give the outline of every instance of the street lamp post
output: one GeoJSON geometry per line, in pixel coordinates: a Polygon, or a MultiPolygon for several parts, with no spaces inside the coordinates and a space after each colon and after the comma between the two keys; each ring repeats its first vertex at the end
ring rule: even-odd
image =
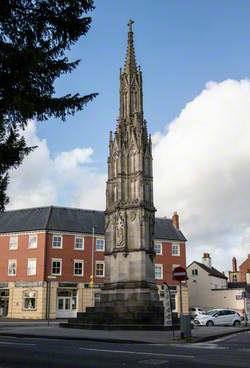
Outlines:
{"type": "Polygon", "coordinates": [[[47,296],[47,318],[48,326],[50,326],[50,307],[51,291],[51,280],[57,279],[56,278],[56,276],[49,275],[48,277],[47,275],[47,291],[48,289],[47,296]]]}
{"type": "Polygon", "coordinates": [[[90,284],[89,284],[92,289],[91,300],[92,298],[91,303],[94,308],[94,248],[95,232],[95,228],[93,225],[92,232],[92,243],[91,264],[91,269],[90,284]]]}

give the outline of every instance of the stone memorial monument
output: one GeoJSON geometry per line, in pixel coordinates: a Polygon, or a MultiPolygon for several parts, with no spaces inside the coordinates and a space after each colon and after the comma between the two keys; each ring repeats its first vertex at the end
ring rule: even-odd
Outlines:
{"type": "Polygon", "coordinates": [[[147,126],[143,113],[142,72],[136,62],[132,26],[134,22],[130,20],[128,24],[128,41],[126,57],[124,68],[120,72],[120,107],[115,134],[110,133],[108,165],[108,177],[106,191],[105,231],[105,282],[102,288],[100,303],[96,307],[87,308],[86,313],[78,313],[77,319],[69,321],[69,325],[78,327],[90,324],[115,325],[119,326],[124,325],[142,326],[163,325],[163,306],[159,299],[157,288],[155,283],[154,266],[154,249],[153,238],[155,215],[155,209],[153,201],[152,145],[150,136],[147,131],[147,126]]]}

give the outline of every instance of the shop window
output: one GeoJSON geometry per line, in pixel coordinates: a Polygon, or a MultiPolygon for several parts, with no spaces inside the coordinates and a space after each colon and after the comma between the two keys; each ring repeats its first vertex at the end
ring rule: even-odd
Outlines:
{"type": "Polygon", "coordinates": [[[75,249],[78,250],[84,250],[84,238],[82,237],[75,237],[75,249]]]}
{"type": "Polygon", "coordinates": [[[62,236],[60,235],[53,235],[52,244],[52,248],[62,248],[62,236]]]}
{"type": "Polygon", "coordinates": [[[161,264],[155,264],[155,279],[163,279],[163,265],[161,264]]]}
{"type": "Polygon", "coordinates": [[[36,259],[28,259],[27,270],[27,275],[29,276],[36,275],[36,259]]]}
{"type": "Polygon", "coordinates": [[[162,255],[162,243],[155,243],[154,246],[154,250],[157,256],[158,255],[162,255]]]}
{"type": "Polygon", "coordinates": [[[8,276],[16,276],[17,268],[17,261],[15,260],[8,260],[8,276]]]}
{"type": "Polygon", "coordinates": [[[104,262],[97,261],[96,263],[95,274],[98,277],[104,277],[105,273],[104,262]]]}
{"type": "Polygon", "coordinates": [[[28,248],[37,248],[37,235],[29,235],[28,248]]]}
{"type": "Polygon", "coordinates": [[[36,310],[37,302],[37,292],[32,290],[28,290],[23,292],[23,309],[26,310],[36,310]]]}
{"type": "Polygon", "coordinates": [[[105,249],[105,240],[103,239],[96,239],[96,251],[104,251],[105,249]]]}
{"type": "Polygon", "coordinates": [[[84,265],[83,260],[74,260],[74,276],[83,276],[84,269],[83,265],[83,263],[84,265]]]}
{"type": "Polygon", "coordinates": [[[51,274],[54,275],[61,275],[62,271],[62,260],[60,259],[52,259],[51,270],[51,274]]]}
{"type": "Polygon", "coordinates": [[[172,256],[180,256],[180,244],[177,244],[173,243],[172,246],[172,256]]]}
{"type": "Polygon", "coordinates": [[[9,239],[9,248],[10,250],[14,250],[18,249],[18,236],[11,236],[9,239]]]}

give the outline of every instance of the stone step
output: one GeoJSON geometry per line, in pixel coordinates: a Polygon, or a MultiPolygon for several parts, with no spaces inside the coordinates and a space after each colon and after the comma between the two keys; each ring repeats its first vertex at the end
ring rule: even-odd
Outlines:
{"type": "Polygon", "coordinates": [[[112,324],[114,325],[109,324],[105,324],[83,323],[61,323],[60,322],[59,327],[65,328],[84,329],[106,330],[147,330],[151,331],[164,330],[179,329],[179,326],[169,327],[165,327],[161,324],[112,324]]]}
{"type": "Polygon", "coordinates": [[[102,313],[88,313],[82,314],[75,319],[70,319],[69,322],[72,323],[77,323],[76,320],[80,323],[101,323],[101,322],[113,324],[122,323],[152,323],[152,321],[159,324],[163,323],[163,319],[161,315],[156,316],[155,313],[151,312],[143,313],[140,310],[139,312],[123,313],[106,313],[108,312],[102,313]]]}

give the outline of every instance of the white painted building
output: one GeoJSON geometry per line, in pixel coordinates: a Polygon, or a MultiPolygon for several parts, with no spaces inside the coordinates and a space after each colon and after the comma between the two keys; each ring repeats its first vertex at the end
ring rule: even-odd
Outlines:
{"type": "Polygon", "coordinates": [[[202,260],[202,263],[195,261],[190,264],[187,268],[188,281],[189,297],[189,303],[190,307],[200,307],[204,309],[210,309],[219,307],[217,304],[217,296],[213,296],[215,295],[213,291],[217,289],[219,290],[223,290],[227,289],[227,277],[222,273],[213,267],[210,255],[208,253],[204,253],[202,260]]]}
{"type": "MultiPolygon", "coordinates": [[[[190,307],[199,307],[205,310],[220,308],[227,308],[236,310],[242,315],[243,315],[246,302],[250,302],[250,282],[239,282],[237,283],[227,282],[227,278],[223,273],[212,267],[212,261],[210,255],[205,252],[202,259],[202,263],[195,261],[190,264],[187,268],[189,296],[189,303],[190,307]]],[[[250,313],[249,309],[246,313],[250,313]]]]}

